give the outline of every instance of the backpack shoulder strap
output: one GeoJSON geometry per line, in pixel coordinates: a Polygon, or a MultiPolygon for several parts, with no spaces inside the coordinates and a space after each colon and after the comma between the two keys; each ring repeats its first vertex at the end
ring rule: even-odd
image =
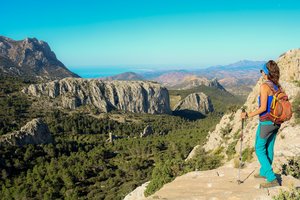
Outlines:
{"type": "Polygon", "coordinates": [[[266,81],[262,84],[265,84],[272,90],[274,94],[279,91],[279,87],[277,91],[274,89],[274,83],[272,83],[272,82],[268,80],[269,81],[266,81]]]}

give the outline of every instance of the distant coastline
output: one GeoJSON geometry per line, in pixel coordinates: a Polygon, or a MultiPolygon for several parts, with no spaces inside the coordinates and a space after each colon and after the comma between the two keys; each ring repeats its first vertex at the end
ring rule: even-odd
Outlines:
{"type": "MultiPolygon", "coordinates": [[[[99,78],[103,77],[112,76],[126,72],[134,72],[139,74],[141,73],[142,74],[148,72],[153,72],[173,70],[179,70],[179,69],[169,67],[171,68],[157,69],[156,67],[150,68],[152,67],[130,67],[110,66],[91,66],[85,67],[79,66],[81,67],[68,67],[71,71],[77,74],[83,78],[99,78]]],[[[185,70],[189,70],[191,69],[187,69],[185,70]]]]}
{"type": "Polygon", "coordinates": [[[125,72],[132,69],[127,68],[111,67],[69,67],[69,69],[83,78],[99,78],[104,77],[111,76],[125,72]]]}

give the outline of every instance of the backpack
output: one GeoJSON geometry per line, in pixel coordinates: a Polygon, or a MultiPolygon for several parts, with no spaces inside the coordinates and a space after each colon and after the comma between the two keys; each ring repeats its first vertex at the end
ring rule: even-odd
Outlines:
{"type": "Polygon", "coordinates": [[[278,88],[277,92],[273,87],[273,83],[269,81],[268,81],[266,82],[265,82],[273,92],[274,93],[272,102],[271,103],[270,113],[266,113],[265,115],[260,117],[260,119],[261,121],[270,120],[274,122],[274,124],[281,124],[286,121],[290,120],[290,119],[292,116],[292,106],[288,99],[288,97],[287,95],[281,87],[278,87],[278,88]]]}

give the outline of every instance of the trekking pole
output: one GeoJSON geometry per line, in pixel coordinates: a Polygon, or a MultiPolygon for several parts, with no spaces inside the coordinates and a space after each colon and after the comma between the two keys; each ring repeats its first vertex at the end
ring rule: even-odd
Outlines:
{"type": "MultiPolygon", "coordinates": [[[[242,119],[242,123],[241,136],[240,140],[241,140],[240,150],[239,163],[238,178],[237,182],[239,183],[237,184],[240,184],[244,182],[240,180],[240,172],[242,165],[242,151],[243,135],[244,123],[245,119],[242,119]]],[[[243,113],[245,113],[245,109],[243,107],[242,112],[243,113]]]]}

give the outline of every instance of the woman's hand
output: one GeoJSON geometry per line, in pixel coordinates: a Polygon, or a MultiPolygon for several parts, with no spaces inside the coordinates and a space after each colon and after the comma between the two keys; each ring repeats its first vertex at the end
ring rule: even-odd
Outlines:
{"type": "Polygon", "coordinates": [[[246,119],[248,116],[247,112],[242,112],[241,115],[241,119],[246,119]]]}

